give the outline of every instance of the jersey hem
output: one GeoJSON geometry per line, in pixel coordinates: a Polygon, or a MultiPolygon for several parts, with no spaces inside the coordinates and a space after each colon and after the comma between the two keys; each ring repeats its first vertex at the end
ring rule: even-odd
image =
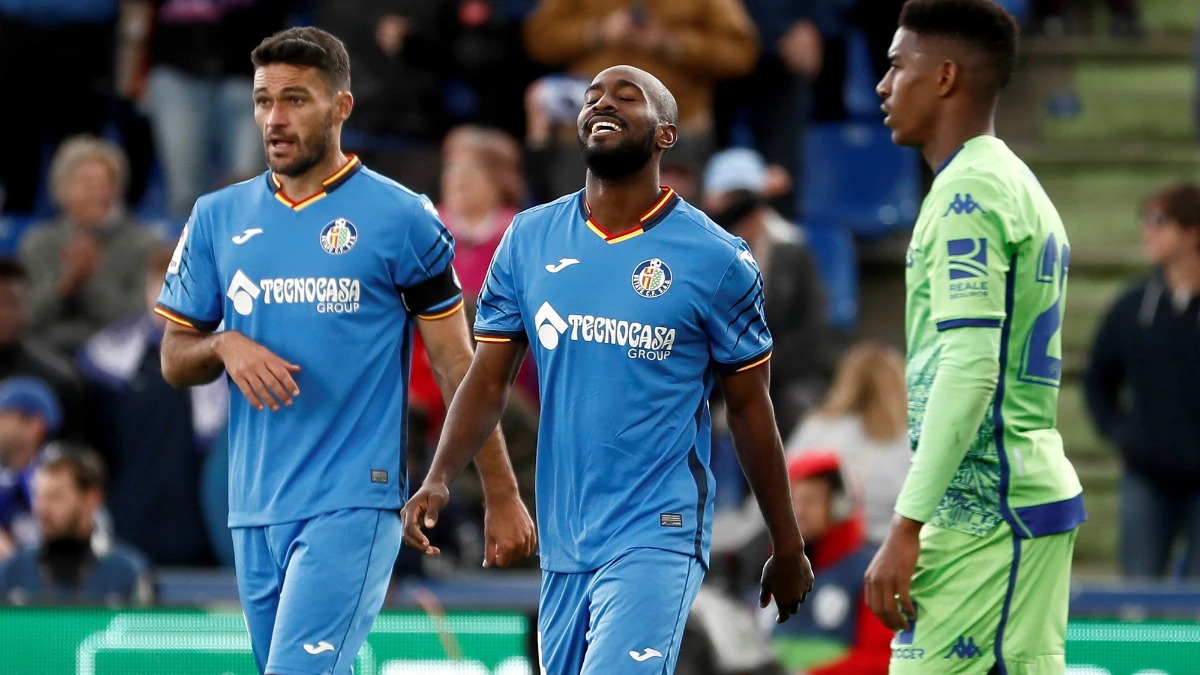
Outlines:
{"type": "Polygon", "coordinates": [[[1024,525],[1024,529],[1029,535],[1021,538],[1037,538],[1072,531],[1087,520],[1087,516],[1082,491],[1075,496],[1066,500],[1031,506],[1013,508],[1014,516],[1024,525]]]}
{"type": "Polygon", "coordinates": [[[527,341],[527,334],[523,331],[477,330],[474,331],[474,336],[477,341],[484,342],[498,343],[507,342],[523,342],[527,341]]]}
{"type": "Polygon", "coordinates": [[[209,321],[190,316],[171,307],[159,301],[154,308],[155,313],[175,323],[204,332],[213,332],[220,325],[220,321],[209,321]]]}
{"type": "Polygon", "coordinates": [[[765,363],[771,358],[773,351],[773,345],[770,345],[764,350],[750,357],[734,363],[726,363],[714,360],[717,365],[717,370],[723,374],[729,374],[744,371],[765,363]]]}
{"type": "Polygon", "coordinates": [[[936,323],[936,327],[939,332],[951,329],[967,327],[994,328],[1001,328],[1003,321],[999,318],[987,318],[979,317],[977,318],[963,318],[940,321],[936,323]]]}
{"type": "Polygon", "coordinates": [[[402,503],[398,503],[384,506],[376,504],[353,504],[339,505],[302,512],[297,515],[279,516],[230,511],[227,521],[227,528],[245,528],[273,526],[307,520],[323,515],[340,511],[355,510],[398,511],[402,508],[402,503]]]}
{"type": "Polygon", "coordinates": [[[607,565],[634,550],[649,549],[660,550],[679,554],[691,558],[696,558],[707,571],[709,564],[709,554],[706,550],[700,557],[694,547],[642,546],[630,546],[618,550],[612,555],[598,562],[580,562],[574,565],[560,565],[546,562],[544,556],[539,566],[542,571],[559,574],[575,574],[593,572],[607,565]]]}

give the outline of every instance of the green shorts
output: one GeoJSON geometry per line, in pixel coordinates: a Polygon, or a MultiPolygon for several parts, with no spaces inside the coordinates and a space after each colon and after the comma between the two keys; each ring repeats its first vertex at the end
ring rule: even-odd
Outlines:
{"type": "Polygon", "coordinates": [[[979,537],[926,525],[921,531],[919,559],[910,591],[919,615],[909,631],[897,634],[893,641],[889,675],[1065,675],[1065,649],[1071,564],[1077,530],[1033,539],[1018,539],[1005,522],[989,534],[979,537]]]}

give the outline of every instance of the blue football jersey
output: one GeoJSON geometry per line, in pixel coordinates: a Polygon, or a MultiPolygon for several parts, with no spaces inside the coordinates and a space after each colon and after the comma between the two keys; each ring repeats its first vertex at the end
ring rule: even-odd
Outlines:
{"type": "Polygon", "coordinates": [[[353,156],[349,164],[326,182],[324,190],[298,203],[286,198],[272,172],[202,197],[196,204],[171,261],[157,311],[168,319],[202,330],[237,330],[301,368],[294,377],[301,392],[292,405],[275,413],[257,410],[237,391],[230,398],[230,527],[257,526],[298,520],[344,508],[399,509],[406,497],[406,407],[414,317],[433,319],[458,311],[463,301],[452,269],[453,241],[429,200],[364,167],[353,156]]]}
{"type": "Polygon", "coordinates": [[[654,547],[696,556],[707,566],[715,485],[710,466],[710,418],[707,404],[716,373],[749,369],[768,360],[773,343],[763,316],[762,276],[746,244],[719,227],[667,188],[659,201],[634,230],[612,235],[591,218],[583,191],[519,214],[498,247],[479,299],[474,332],[479,341],[527,340],[537,365],[542,401],[537,460],[536,496],[542,568],[551,572],[576,572],[594,570],[632,547],[654,547]]]}

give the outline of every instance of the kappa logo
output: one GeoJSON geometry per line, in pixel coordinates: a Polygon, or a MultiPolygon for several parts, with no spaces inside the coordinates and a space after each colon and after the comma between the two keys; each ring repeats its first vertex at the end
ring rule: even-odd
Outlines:
{"type": "Polygon", "coordinates": [[[956,644],[944,658],[949,659],[953,657],[960,659],[972,659],[981,656],[982,653],[975,643],[973,637],[960,636],[956,644]]]}
{"type": "Polygon", "coordinates": [[[554,350],[558,345],[560,336],[567,330],[568,324],[553,308],[548,302],[544,302],[535,315],[534,325],[540,342],[545,349],[554,350]]]}
{"type": "Polygon", "coordinates": [[[308,654],[315,655],[330,651],[335,651],[335,647],[327,641],[319,641],[315,646],[311,644],[304,644],[303,647],[308,654]]]}
{"type": "Polygon", "coordinates": [[[965,197],[960,193],[956,193],[955,198],[944,213],[943,218],[949,216],[951,212],[957,215],[971,215],[977,211],[985,215],[988,213],[975,201],[970,193],[966,193],[965,197]]]}
{"type": "Polygon", "coordinates": [[[988,276],[987,243],[986,238],[979,238],[975,239],[955,239],[947,242],[947,252],[950,258],[949,263],[949,280],[955,280],[973,278],[983,278],[988,276]]]}
{"type": "Polygon", "coordinates": [[[663,658],[663,654],[657,650],[651,648],[647,648],[641,653],[634,651],[630,651],[629,654],[631,658],[638,662],[643,662],[656,657],[663,658]]]}

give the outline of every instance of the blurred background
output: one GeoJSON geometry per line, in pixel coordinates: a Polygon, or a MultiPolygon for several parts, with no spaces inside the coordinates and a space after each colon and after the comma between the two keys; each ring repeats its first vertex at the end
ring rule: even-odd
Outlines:
{"type": "MultiPolygon", "coordinates": [[[[861,575],[881,539],[909,462],[903,370],[903,254],[931,175],[915,152],[892,146],[874,94],[903,0],[0,0],[0,126],[7,134],[0,160],[0,560],[0,673],[253,673],[254,667],[237,602],[227,528],[226,384],[175,392],[158,371],[162,324],[150,313],[180,230],[197,196],[265,170],[261,136],[252,118],[250,51],[263,37],[290,25],[317,25],[341,37],[350,52],[355,105],[342,144],[372,168],[432,197],[458,244],[456,266],[471,306],[502,233],[519,210],[581,188],[585,169],[575,147],[575,120],[587,81],[604,67],[628,62],[656,73],[680,100],[681,142],[665,156],[663,181],[751,246],[764,272],[767,316],[776,340],[771,385],[796,505],[820,584],[800,617],[777,630],[753,602],[768,543],[714,400],[713,468],[718,484],[712,568],[689,621],[679,673],[883,674],[893,638],[861,605],[861,575]]],[[[1067,659],[1072,675],[1183,675],[1200,664],[1200,187],[1200,30],[1198,0],[1000,0],[1023,24],[1022,65],[1002,104],[998,132],[1033,169],[1062,214],[1073,245],[1058,428],[1083,481],[1089,516],[1078,539],[1067,659]]],[[[359,657],[356,673],[527,674],[536,672],[537,560],[483,575],[481,494],[474,476],[466,475],[432,537],[445,554],[430,560],[402,550],[384,613],[359,657]]],[[[411,387],[410,479],[420,482],[446,412],[424,352],[416,350],[411,387]]],[[[504,423],[515,468],[531,511],[538,396],[533,364],[526,365],[504,423]]]]}

